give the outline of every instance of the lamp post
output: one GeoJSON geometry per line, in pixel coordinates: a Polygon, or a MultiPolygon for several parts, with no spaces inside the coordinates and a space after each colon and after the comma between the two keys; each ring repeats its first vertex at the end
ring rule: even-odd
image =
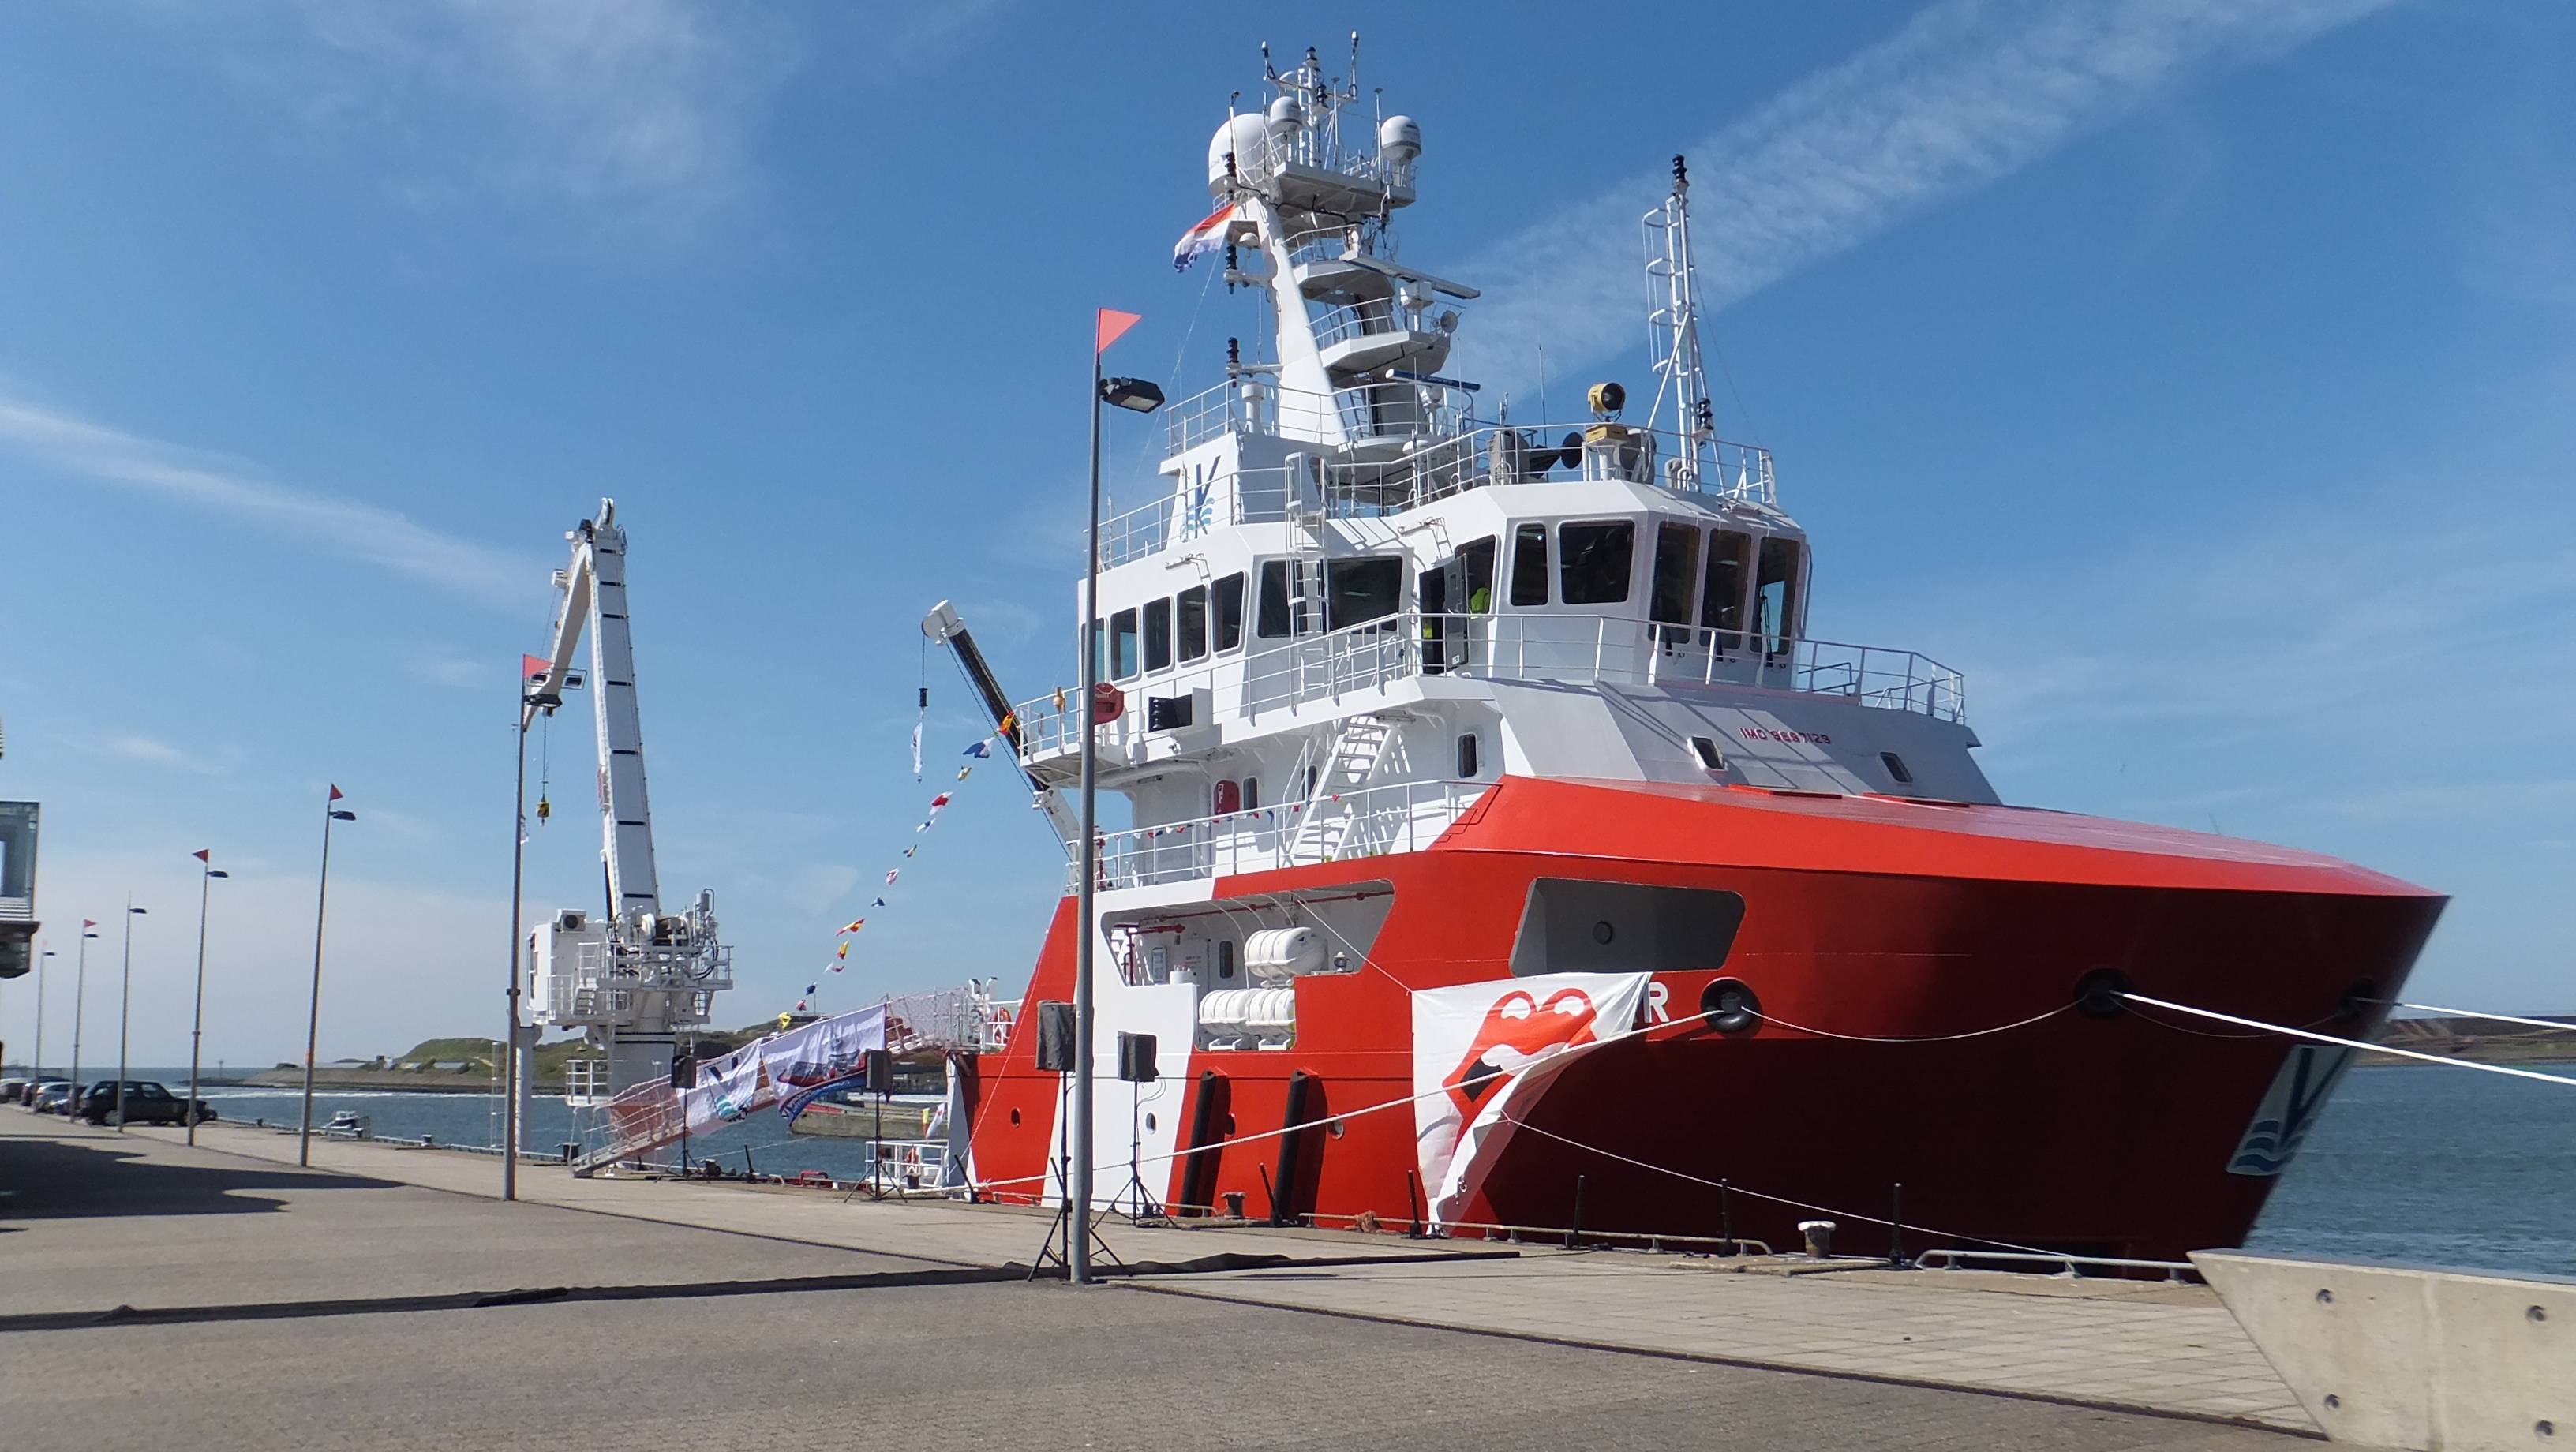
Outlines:
{"type": "Polygon", "coordinates": [[[85,997],[85,967],[87,942],[98,938],[95,920],[83,919],[81,937],[76,960],[74,1043],[73,1047],[69,1083],[64,1110],[67,1125],[76,1119],[80,1111],[83,1094],[80,1078],[80,1057],[82,1052],[85,997]]]}
{"type": "Polygon", "coordinates": [[[318,1004],[322,965],[331,828],[334,821],[356,821],[356,814],[335,805],[345,796],[335,784],[329,786],[324,819],[317,905],[316,941],[308,1022],[308,1044],[304,1067],[298,1166],[309,1167],[309,1155],[316,1052],[318,1041],[318,1004]]]}
{"type": "Polygon", "coordinates": [[[1165,398],[1153,383],[1131,378],[1104,378],[1100,361],[1105,349],[1138,320],[1138,316],[1104,309],[1096,314],[1090,444],[1080,710],[1084,717],[1080,757],[1080,865],[1077,890],[1079,923],[1074,1007],[1076,1023],[1072,1120],[1066,1140],[1071,1150],[1071,1180],[1066,1196],[1072,1219],[1068,1233],[1068,1277],[1074,1284],[1092,1284],[1089,1219],[1093,1187],[1094,1145],[1095,942],[1098,936],[1094,896],[1098,865],[1096,814],[1096,696],[1099,683],[1100,611],[1096,596],[1100,564],[1102,407],[1109,404],[1146,414],[1161,406],[1165,398]]]}
{"type": "Polygon", "coordinates": [[[205,975],[208,913],[212,880],[228,878],[228,873],[210,866],[210,848],[193,854],[204,865],[201,877],[201,912],[191,1049],[188,1102],[183,1111],[187,1143],[195,1145],[198,1123],[197,1102],[201,1056],[203,998],[205,975]]]}
{"type": "Polygon", "coordinates": [[[125,1127],[125,1090],[129,1073],[128,1052],[130,1018],[131,944],[133,918],[147,914],[145,909],[135,906],[129,891],[125,922],[120,1010],[119,1068],[114,1097],[116,1128],[121,1134],[125,1127]]]}
{"type": "Polygon", "coordinates": [[[49,947],[43,947],[40,951],[37,975],[38,979],[34,1036],[34,1065],[31,1084],[41,1083],[44,1078],[42,1062],[44,990],[47,966],[45,962],[58,954],[49,947]]]}

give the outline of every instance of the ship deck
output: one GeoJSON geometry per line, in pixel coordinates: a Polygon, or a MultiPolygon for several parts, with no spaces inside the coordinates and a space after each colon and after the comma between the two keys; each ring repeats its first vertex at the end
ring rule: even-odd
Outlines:
{"type": "Polygon", "coordinates": [[[432,1430],[491,1446],[556,1445],[568,1423],[593,1447],[663,1445],[756,1425],[769,1436],[847,1435],[855,1413],[874,1408],[888,1443],[942,1432],[1014,1444],[1065,1417],[1107,1442],[1141,1446],[1557,1446],[1575,1423],[1591,1445],[1841,1446],[1877,1441],[1978,1446],[2260,1447],[2315,1430],[2212,1294],[2198,1287],[2009,1275],[1520,1247],[1267,1227],[1103,1227],[1121,1258],[1178,1264],[1224,1255],[1281,1257],[1258,1268],[1135,1276],[1094,1294],[1017,1283],[1046,1226],[1030,1211],[932,1201],[872,1203],[789,1187],[576,1178],[558,1168],[524,1168],[520,1204],[502,1204],[489,1158],[371,1143],[316,1141],[313,1171],[294,1169],[294,1138],[243,1126],[207,1125],[193,1150],[172,1130],[113,1132],[0,1113],[0,1291],[0,1419],[40,1440],[135,1446],[189,1429],[192,1443],[296,1448],[432,1430]],[[1331,1402],[1330,1417],[1300,1414],[1292,1400],[1225,1394],[1282,1366],[1331,1402]],[[131,1395],[122,1370],[145,1367],[154,1395],[131,1395]]]}

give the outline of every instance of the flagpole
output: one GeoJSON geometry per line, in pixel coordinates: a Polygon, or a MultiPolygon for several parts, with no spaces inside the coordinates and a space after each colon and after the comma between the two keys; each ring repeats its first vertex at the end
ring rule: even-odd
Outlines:
{"type": "Polygon", "coordinates": [[[125,1125],[125,1087],[128,1074],[128,1031],[130,1024],[131,946],[132,923],[139,910],[135,908],[129,891],[125,920],[122,981],[120,1001],[119,1069],[114,1100],[117,1131],[123,1133],[125,1125]]]}
{"type": "Polygon", "coordinates": [[[187,1142],[192,1146],[196,1143],[198,1119],[197,1105],[200,1081],[203,1001],[211,881],[228,874],[211,868],[210,850],[194,854],[201,862],[201,916],[191,1043],[188,1102],[183,1111],[187,1142]]]}
{"type": "Polygon", "coordinates": [[[1075,1053],[1073,1121],[1065,1138],[1072,1159],[1069,1188],[1068,1275],[1073,1284],[1092,1283],[1089,1220],[1093,1184],[1094,1114],[1094,987],[1096,926],[1094,888],[1098,867],[1096,821],[1096,695],[1098,683],[1098,600],[1102,409],[1102,346],[1096,346],[1090,381],[1090,445],[1085,584],[1081,604],[1081,694],[1076,706],[1082,718],[1079,805],[1081,844],[1077,885],[1078,919],[1075,990],[1075,1053]]]}

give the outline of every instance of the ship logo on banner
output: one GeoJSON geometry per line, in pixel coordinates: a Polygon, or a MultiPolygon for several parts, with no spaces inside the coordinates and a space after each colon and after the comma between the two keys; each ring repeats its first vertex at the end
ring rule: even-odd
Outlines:
{"type": "Polygon", "coordinates": [[[1574,1049],[1630,1033],[1646,996],[1648,974],[1560,973],[1417,991],[1411,995],[1417,1155],[1423,1185],[1434,1188],[1430,1209],[1435,1224],[1455,1220],[1510,1139],[1512,1120],[1534,1103],[1574,1049]]]}
{"type": "Polygon", "coordinates": [[[854,1080],[861,1072],[866,1051],[886,1047],[886,1008],[879,1004],[767,1037],[700,1066],[696,1085],[680,1093],[688,1132],[702,1134],[720,1124],[734,1122],[775,1103],[790,1120],[821,1094],[854,1080]]]}

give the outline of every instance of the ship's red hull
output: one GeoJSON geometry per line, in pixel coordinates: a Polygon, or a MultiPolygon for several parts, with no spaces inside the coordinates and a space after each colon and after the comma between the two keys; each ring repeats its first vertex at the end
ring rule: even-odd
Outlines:
{"type": "MultiPolygon", "coordinates": [[[[2101,1019],[2070,1010],[2009,1031],[1955,1039],[2068,1006],[2086,974],[2116,968],[2139,992],[2279,1023],[2361,1032],[2406,977],[2444,899],[2334,860],[2227,839],[2046,812],[1699,787],[1509,779],[1499,784],[1430,851],[1219,880],[1216,899],[1365,882],[1391,884],[1394,902],[1361,972],[1300,978],[1292,1048],[1165,1053],[1164,1074],[1187,1079],[1178,1119],[1215,1149],[1148,1167],[1148,1186],[1166,1202],[1216,1204],[1238,1191],[1251,1214],[1375,1215],[1394,1226],[1423,1216],[1412,1110],[1402,1106],[1279,1137],[1295,1096],[1301,1124],[1412,1095],[1411,991],[1506,978],[1530,882],[1543,876],[1729,890],[1747,906],[1722,968],[1656,975],[1661,1023],[1564,1066],[1453,1220],[1538,1227],[1589,1228],[1715,1237],[1729,1207],[1735,1234],[1789,1245],[1797,1220],[1841,1212],[1840,1246],[1875,1251],[1899,1183],[1909,1249],[1990,1240],[2098,1255],[2162,1258],[2242,1240],[2273,1182],[2228,1167],[2291,1042],[2135,1008],[2101,1019]],[[1721,976],[1752,986],[1765,1019],[1724,1033],[1698,1020],[1702,989],[1721,976]]],[[[972,1115],[978,1178],[1025,1195],[1044,1172],[1060,1081],[1035,1069],[1033,1033],[979,1064],[972,1115]]],[[[1071,998],[1073,913],[1068,900],[1053,923],[1027,998],[1071,998]]]]}

